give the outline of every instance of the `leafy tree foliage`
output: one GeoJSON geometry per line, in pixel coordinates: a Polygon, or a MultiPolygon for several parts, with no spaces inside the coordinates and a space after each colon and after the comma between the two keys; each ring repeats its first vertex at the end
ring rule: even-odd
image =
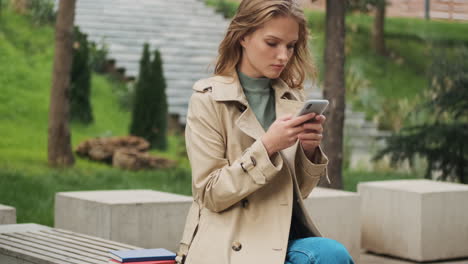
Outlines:
{"type": "Polygon", "coordinates": [[[467,142],[468,134],[468,49],[462,48],[440,53],[435,55],[429,73],[429,84],[430,92],[427,96],[426,102],[417,108],[416,114],[426,116],[424,123],[405,127],[399,132],[387,139],[387,147],[377,154],[376,159],[380,159],[385,155],[390,154],[392,163],[396,164],[406,160],[412,161],[416,155],[423,157],[428,161],[426,177],[430,179],[433,174],[438,175],[440,180],[455,179],[463,183],[468,183],[468,146],[467,142]]]}

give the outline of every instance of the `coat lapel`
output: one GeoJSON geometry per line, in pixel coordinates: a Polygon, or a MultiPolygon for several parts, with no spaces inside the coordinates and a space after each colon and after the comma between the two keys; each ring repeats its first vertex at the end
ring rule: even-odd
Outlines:
{"type": "Polygon", "coordinates": [[[275,92],[275,96],[276,118],[281,117],[287,115],[293,115],[297,114],[304,103],[299,101],[294,95],[291,88],[289,88],[285,82],[278,78],[273,84],[273,88],[275,92]]]}
{"type": "Polygon", "coordinates": [[[237,73],[233,73],[233,76],[218,76],[214,77],[215,84],[211,86],[216,88],[212,90],[215,101],[233,101],[241,104],[246,108],[243,112],[235,122],[236,126],[244,133],[250,137],[256,140],[262,136],[265,132],[263,128],[256,117],[252,109],[248,106],[248,102],[240,84],[237,73]]]}
{"type": "MultiPolygon", "coordinates": [[[[265,132],[255,115],[255,114],[249,106],[245,95],[240,84],[240,83],[236,72],[231,76],[217,76],[213,78],[214,83],[212,84],[213,90],[213,96],[216,101],[234,101],[244,105],[246,109],[235,122],[236,126],[247,135],[256,140],[262,136],[265,132]]],[[[277,79],[272,84],[275,94],[275,100],[276,118],[288,115],[294,115],[299,111],[303,104],[302,102],[297,101],[291,90],[283,80],[277,79]]]]}
{"type": "Polygon", "coordinates": [[[236,121],[236,125],[237,125],[239,129],[249,136],[256,140],[262,136],[265,132],[263,128],[260,124],[253,111],[249,106],[241,115],[236,121]]]}

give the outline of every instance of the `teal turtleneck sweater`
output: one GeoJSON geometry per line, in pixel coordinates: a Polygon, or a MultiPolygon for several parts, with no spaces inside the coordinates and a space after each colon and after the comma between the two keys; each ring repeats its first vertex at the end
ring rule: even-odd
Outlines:
{"type": "Polygon", "coordinates": [[[274,91],[271,85],[271,79],[267,78],[254,78],[250,77],[239,71],[237,71],[240,82],[247,99],[249,106],[253,111],[257,119],[266,132],[271,124],[275,121],[276,117],[275,110],[275,104],[274,91]]]}

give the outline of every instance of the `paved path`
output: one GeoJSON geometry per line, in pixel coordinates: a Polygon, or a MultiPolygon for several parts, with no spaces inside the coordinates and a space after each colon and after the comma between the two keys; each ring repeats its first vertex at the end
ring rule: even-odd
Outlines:
{"type": "MultiPolygon", "coordinates": [[[[360,264],[408,264],[417,263],[419,262],[414,262],[386,256],[363,252],[361,255],[360,264]]],[[[430,264],[434,263],[441,264],[468,264],[468,258],[466,259],[450,261],[427,262],[424,262],[424,264],[430,264]]]]}

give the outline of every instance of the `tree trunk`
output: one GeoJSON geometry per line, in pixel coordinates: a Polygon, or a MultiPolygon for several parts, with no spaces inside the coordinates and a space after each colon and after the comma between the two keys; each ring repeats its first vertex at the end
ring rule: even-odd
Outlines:
{"type": "Polygon", "coordinates": [[[325,59],[325,69],[324,98],[330,101],[329,107],[325,114],[327,117],[324,130],[324,140],[323,144],[324,150],[329,159],[328,172],[331,184],[322,180],[320,185],[326,187],[337,189],[343,189],[342,176],[343,144],[343,132],[345,108],[345,82],[344,71],[345,55],[344,51],[345,37],[345,1],[341,0],[326,0],[326,39],[324,61],[325,59]]]}
{"type": "Polygon", "coordinates": [[[70,166],[74,164],[74,159],[71,147],[69,125],[69,97],[70,75],[72,60],[73,25],[75,9],[75,4],[76,0],[59,0],[58,18],[56,22],[55,35],[55,51],[50,102],[49,117],[48,142],[48,161],[50,166],[70,166]]]}
{"type": "Polygon", "coordinates": [[[386,56],[385,37],[384,33],[386,2],[382,0],[382,3],[377,4],[375,8],[375,16],[373,25],[372,36],[372,44],[374,51],[378,54],[382,56],[386,56]]]}

